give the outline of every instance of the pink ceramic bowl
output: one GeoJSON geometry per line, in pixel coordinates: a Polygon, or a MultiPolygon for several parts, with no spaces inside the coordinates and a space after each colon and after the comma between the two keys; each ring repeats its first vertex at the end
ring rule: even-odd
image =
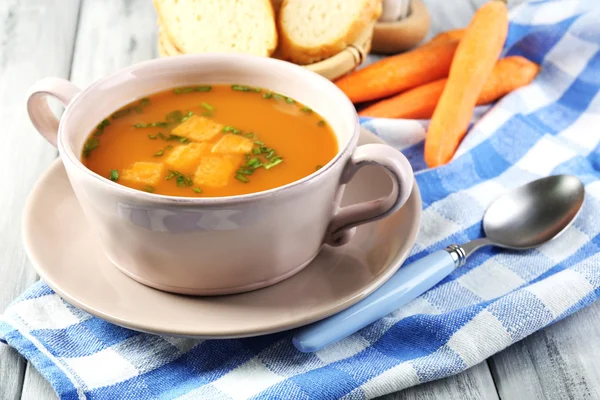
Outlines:
{"type": "Polygon", "coordinates": [[[298,272],[316,256],[323,244],[342,245],[351,239],[352,228],[360,224],[385,217],[402,206],[410,195],[414,178],[411,167],[403,155],[389,146],[373,144],[357,147],[359,132],[358,118],[351,102],[333,83],[301,67],[274,59],[232,54],[202,54],[151,60],[121,70],[99,81],[82,91],[66,80],[55,78],[42,79],[31,89],[28,101],[29,116],[40,133],[57,147],[76,195],[107,256],[123,272],[139,282],[165,291],[201,295],[213,295],[243,292],[274,284],[298,272]],[[137,191],[115,183],[87,169],[80,160],[82,147],[88,135],[101,120],[119,108],[135,100],[166,89],[200,83],[238,83],[267,88],[291,97],[311,107],[328,121],[337,136],[339,151],[333,160],[312,175],[278,188],[246,195],[215,198],[172,197],[137,191]],[[357,170],[367,164],[377,164],[386,169],[394,182],[392,193],[385,198],[344,208],[339,207],[345,185],[357,170]],[[45,98],[50,94],[67,107],[60,121],[51,113],[45,98]]]}

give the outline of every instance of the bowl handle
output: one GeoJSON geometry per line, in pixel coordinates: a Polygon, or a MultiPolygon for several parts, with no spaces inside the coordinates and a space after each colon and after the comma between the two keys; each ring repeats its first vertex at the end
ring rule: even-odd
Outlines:
{"type": "Polygon", "coordinates": [[[54,146],[57,147],[57,140],[59,120],[49,107],[46,98],[48,96],[52,96],[58,100],[63,106],[67,107],[81,90],[72,83],[64,79],[59,78],[49,77],[41,80],[34,84],[28,92],[27,109],[29,117],[38,132],[54,146]]]}
{"type": "Polygon", "coordinates": [[[411,194],[414,182],[414,175],[411,165],[401,152],[387,145],[381,144],[367,144],[358,147],[348,162],[342,175],[341,184],[347,184],[359,169],[366,165],[377,165],[383,167],[388,174],[392,178],[393,186],[391,193],[387,196],[374,200],[352,205],[339,209],[330,222],[324,243],[334,246],[339,246],[349,242],[354,232],[354,227],[389,216],[403,206],[411,194]]]}

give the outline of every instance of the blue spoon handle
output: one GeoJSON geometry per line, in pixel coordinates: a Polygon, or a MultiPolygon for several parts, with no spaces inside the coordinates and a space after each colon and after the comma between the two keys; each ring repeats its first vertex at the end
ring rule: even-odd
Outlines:
{"type": "Polygon", "coordinates": [[[293,344],[300,352],[313,352],[342,339],[352,334],[383,317],[414,299],[432,287],[453,271],[456,265],[454,260],[447,250],[439,250],[409,265],[401,267],[388,281],[367,297],[350,307],[332,316],[300,329],[296,333],[293,338],[293,344]]]}

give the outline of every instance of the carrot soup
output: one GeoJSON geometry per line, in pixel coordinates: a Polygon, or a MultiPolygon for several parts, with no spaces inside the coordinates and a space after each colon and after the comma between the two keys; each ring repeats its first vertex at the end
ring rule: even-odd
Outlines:
{"type": "Polygon", "coordinates": [[[132,188],[162,195],[196,197],[212,197],[241,195],[272,189],[306,177],[326,164],[336,155],[338,148],[336,137],[327,122],[313,110],[289,97],[263,89],[240,85],[200,85],[167,90],[141,99],[122,108],[100,122],[85,143],[81,159],[89,169],[117,183],[132,188]]]}

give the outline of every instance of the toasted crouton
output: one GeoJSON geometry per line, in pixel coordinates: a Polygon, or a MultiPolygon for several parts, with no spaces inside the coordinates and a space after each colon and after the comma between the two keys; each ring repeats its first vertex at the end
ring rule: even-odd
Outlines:
{"type": "Polygon", "coordinates": [[[202,155],[208,154],[211,152],[209,143],[191,143],[184,146],[180,146],[173,149],[165,160],[165,163],[169,168],[180,171],[185,171],[190,170],[196,167],[202,155]]]}
{"type": "Polygon", "coordinates": [[[236,170],[241,163],[242,157],[238,156],[224,155],[212,155],[210,156],[202,156],[193,180],[195,185],[201,187],[205,186],[212,187],[225,187],[234,176],[236,170]]]}
{"type": "Polygon", "coordinates": [[[183,137],[190,139],[188,140],[199,142],[211,140],[222,131],[223,125],[213,121],[209,118],[193,115],[192,116],[172,130],[172,134],[183,137]]]}
{"type": "Polygon", "coordinates": [[[164,170],[164,166],[162,163],[146,162],[135,162],[129,168],[122,171],[119,177],[119,180],[133,184],[144,184],[153,186],[159,182],[164,170]]]}
{"type": "Polygon", "coordinates": [[[246,154],[251,152],[254,145],[253,141],[245,137],[240,136],[238,135],[230,134],[222,137],[213,147],[212,152],[219,154],[246,154]]]}

